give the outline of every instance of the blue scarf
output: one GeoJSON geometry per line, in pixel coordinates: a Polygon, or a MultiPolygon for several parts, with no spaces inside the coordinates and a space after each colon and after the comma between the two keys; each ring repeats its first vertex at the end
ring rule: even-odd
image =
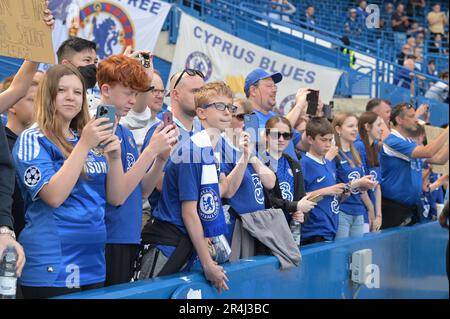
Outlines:
{"type": "Polygon", "coordinates": [[[205,130],[193,135],[191,138],[195,151],[201,151],[201,181],[199,197],[197,209],[198,214],[202,223],[205,237],[212,237],[221,235],[227,233],[227,227],[224,214],[221,203],[218,180],[218,174],[221,170],[217,168],[214,158],[214,152],[208,135],[205,130]]]}

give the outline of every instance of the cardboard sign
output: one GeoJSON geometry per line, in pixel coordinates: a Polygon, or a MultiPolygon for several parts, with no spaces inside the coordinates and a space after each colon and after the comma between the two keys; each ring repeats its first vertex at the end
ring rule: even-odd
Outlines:
{"type": "Polygon", "coordinates": [[[46,7],[45,0],[0,0],[0,55],[25,59],[36,62],[55,63],[54,53],[52,41],[52,32],[51,28],[47,26],[43,20],[43,12],[46,7]]]}
{"type": "MultiPolygon", "coordinates": [[[[425,125],[425,130],[428,143],[429,142],[433,140],[439,136],[439,135],[444,129],[441,128],[428,125],[425,125]]],[[[445,175],[445,174],[449,174],[449,162],[447,161],[446,165],[441,165],[431,164],[433,172],[438,173],[445,175]]],[[[447,141],[444,147],[448,149],[448,138],[447,136],[447,141]]]]}

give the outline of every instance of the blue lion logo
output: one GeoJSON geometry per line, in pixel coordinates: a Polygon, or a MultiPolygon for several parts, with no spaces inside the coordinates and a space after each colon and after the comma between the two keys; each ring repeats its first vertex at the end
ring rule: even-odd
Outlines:
{"type": "Polygon", "coordinates": [[[206,209],[204,210],[210,211],[214,209],[214,206],[212,202],[212,198],[211,196],[207,196],[202,198],[202,206],[206,209]]]}
{"type": "Polygon", "coordinates": [[[97,20],[94,15],[92,22],[93,28],[93,41],[97,43],[98,47],[97,54],[101,59],[105,58],[112,54],[113,54],[113,50],[112,46],[118,44],[119,31],[117,31],[117,26],[113,19],[109,17],[103,21],[97,26],[97,20]]]}
{"type": "Polygon", "coordinates": [[[211,77],[212,71],[212,63],[209,57],[205,54],[201,52],[196,51],[196,52],[191,53],[187,58],[185,67],[188,68],[197,70],[202,72],[205,76],[205,81],[206,81],[211,77]]]}
{"type": "Polygon", "coordinates": [[[216,219],[219,213],[220,209],[219,198],[215,191],[211,187],[207,187],[202,189],[200,193],[199,206],[199,214],[202,220],[207,221],[211,221],[216,219]]]}

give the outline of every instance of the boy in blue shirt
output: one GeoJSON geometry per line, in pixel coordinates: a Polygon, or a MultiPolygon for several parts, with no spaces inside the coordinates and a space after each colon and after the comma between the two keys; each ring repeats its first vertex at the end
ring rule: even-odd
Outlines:
{"type": "Polygon", "coordinates": [[[382,181],[381,185],[383,198],[382,202],[383,220],[382,229],[404,225],[411,225],[418,221],[419,215],[417,207],[420,201],[420,197],[422,192],[422,159],[428,159],[427,162],[433,164],[440,164],[448,159],[448,148],[444,147],[445,143],[448,139],[448,127],[434,140],[429,142],[426,146],[418,146],[411,137],[418,128],[418,121],[413,106],[407,103],[400,103],[392,110],[391,119],[393,126],[391,133],[384,141],[380,154],[380,160],[382,177],[382,181]]]}
{"type": "MultiPolygon", "coordinates": [[[[121,183],[120,206],[106,205],[105,220],[107,232],[106,259],[106,286],[128,282],[132,279],[135,258],[139,247],[142,218],[142,192],[149,192],[153,190],[160,175],[171,147],[177,141],[178,131],[174,126],[163,127],[161,122],[148,144],[140,155],[133,136],[130,130],[121,124],[117,124],[116,133],[121,143],[121,161],[124,178],[121,183]]],[[[127,114],[136,102],[137,95],[147,91],[150,86],[152,73],[151,68],[145,69],[137,59],[123,55],[113,55],[99,63],[97,77],[101,92],[101,104],[108,104],[116,106],[116,115],[119,119],[127,114]]],[[[139,54],[139,50],[135,54],[139,54]]]]}
{"type": "Polygon", "coordinates": [[[306,193],[310,193],[309,198],[311,199],[318,195],[323,196],[323,199],[308,213],[302,226],[302,236],[301,245],[325,241],[329,241],[333,240],[336,234],[338,225],[339,203],[343,198],[343,194],[350,193],[350,186],[344,183],[336,184],[336,165],[324,157],[331,147],[333,138],[333,130],[329,121],[323,118],[314,118],[307,124],[305,132],[307,140],[310,145],[309,150],[301,160],[300,163],[304,177],[304,185],[306,193]]]}
{"type": "Polygon", "coordinates": [[[231,114],[236,109],[232,104],[232,93],[229,87],[222,82],[213,82],[202,87],[195,95],[196,113],[205,130],[195,134],[182,144],[172,155],[166,165],[161,197],[156,208],[153,213],[153,219],[148,222],[142,233],[143,244],[149,247],[144,249],[140,271],[137,278],[149,278],[170,274],[189,269],[195,252],[198,256],[206,278],[221,292],[222,288],[228,291],[227,278],[222,267],[213,260],[208,250],[209,238],[227,234],[227,228],[220,198],[224,196],[229,197],[233,191],[228,189],[229,181],[220,171],[220,167],[215,158],[214,149],[221,138],[219,134],[229,127],[231,120],[231,114]]]}

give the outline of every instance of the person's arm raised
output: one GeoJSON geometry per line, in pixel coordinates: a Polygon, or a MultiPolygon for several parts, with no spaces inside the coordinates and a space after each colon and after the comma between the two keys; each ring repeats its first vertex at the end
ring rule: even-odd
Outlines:
{"type": "MultiPolygon", "coordinates": [[[[11,107],[18,101],[25,96],[31,84],[39,63],[25,60],[20,68],[16,74],[9,88],[0,94],[0,113],[7,111],[11,107]]],[[[54,19],[51,11],[46,8],[43,13],[43,20],[51,29],[54,24],[54,19]]]]}
{"type": "Polygon", "coordinates": [[[147,147],[143,151],[131,169],[124,174],[121,186],[120,198],[118,199],[119,205],[123,203],[135,189],[140,182],[146,177],[146,174],[152,174],[151,169],[149,173],[149,169],[157,155],[168,150],[172,144],[176,142],[178,138],[177,131],[169,126],[163,128],[163,123],[161,123],[156,129],[147,147]]]}
{"type": "Polygon", "coordinates": [[[431,158],[427,160],[428,163],[433,164],[444,165],[449,159],[449,149],[448,147],[444,147],[435,155],[431,158]]]}
{"type": "Polygon", "coordinates": [[[113,124],[100,125],[100,124],[109,120],[105,118],[100,118],[98,119],[91,119],[84,128],[80,139],[63,165],[50,180],[41,190],[39,193],[39,197],[46,203],[52,207],[57,208],[65,201],[72,191],[79,178],[87,157],[88,151],[107,139],[111,135],[113,124]]]}
{"type": "Polygon", "coordinates": [[[449,128],[447,127],[437,138],[433,140],[428,142],[429,143],[425,146],[418,146],[412,151],[411,156],[413,158],[432,158],[444,145],[447,140],[448,140],[449,128]]]}

